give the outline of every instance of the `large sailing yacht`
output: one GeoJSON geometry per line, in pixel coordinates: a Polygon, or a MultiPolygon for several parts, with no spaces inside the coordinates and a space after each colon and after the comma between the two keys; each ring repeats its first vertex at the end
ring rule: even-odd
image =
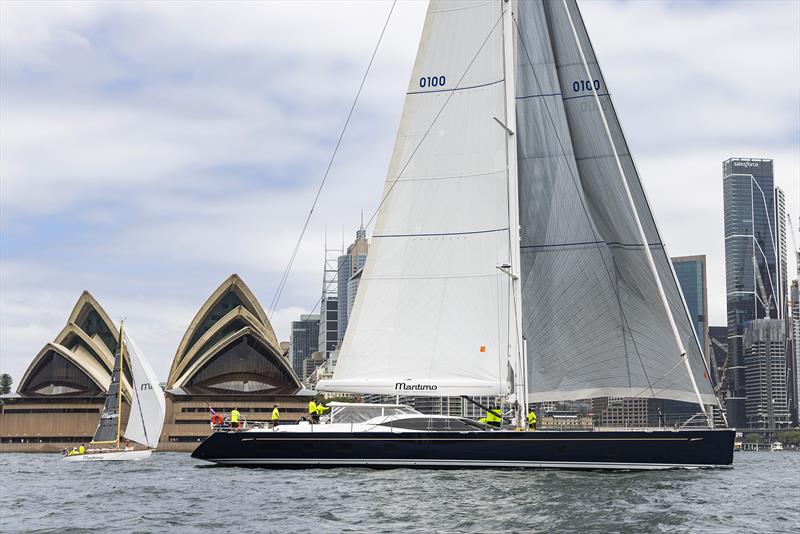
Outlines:
{"type": "Polygon", "coordinates": [[[127,334],[120,323],[118,347],[115,356],[112,378],[106,396],[102,414],[92,441],[84,453],[65,453],[62,460],[74,462],[78,461],[143,460],[149,457],[153,449],[157,447],[164,421],[165,409],[165,398],[154,371],[139,348],[127,334]],[[129,357],[129,367],[131,375],[131,407],[125,432],[121,432],[122,404],[122,395],[121,380],[126,352],[129,357]],[[134,447],[130,442],[136,443],[146,448],[134,447]],[[122,444],[123,435],[129,444],[122,444]]]}
{"type": "Polygon", "coordinates": [[[498,396],[515,412],[513,430],[493,430],[469,419],[425,416],[403,407],[343,407],[339,421],[214,433],[193,452],[193,457],[225,465],[310,466],[540,467],[652,469],[732,466],[734,431],[713,428],[711,412],[717,403],[697,339],[575,0],[431,0],[377,217],[371,247],[333,379],[317,384],[322,391],[425,396],[498,396]],[[685,430],[561,432],[525,432],[525,413],[532,402],[586,399],[595,397],[640,397],[695,402],[708,428],[685,430]]]}

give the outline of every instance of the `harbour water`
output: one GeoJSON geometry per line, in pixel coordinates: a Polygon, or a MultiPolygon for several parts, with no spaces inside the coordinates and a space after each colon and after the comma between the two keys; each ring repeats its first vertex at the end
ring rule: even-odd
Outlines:
{"type": "Polygon", "coordinates": [[[796,533],[800,528],[800,453],[743,452],[735,454],[735,469],[652,472],[588,472],[545,470],[386,470],[350,469],[281,471],[207,466],[180,453],[156,453],[147,462],[93,463],[63,463],[57,454],[0,454],[0,531],[9,532],[358,532],[631,532],[796,533]]]}

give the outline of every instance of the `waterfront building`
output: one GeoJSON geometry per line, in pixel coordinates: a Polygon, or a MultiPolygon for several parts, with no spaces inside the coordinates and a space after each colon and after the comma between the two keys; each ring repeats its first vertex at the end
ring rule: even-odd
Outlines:
{"type": "Polygon", "coordinates": [[[325,363],[326,359],[325,352],[317,351],[308,356],[303,362],[303,372],[302,376],[303,382],[307,387],[314,388],[311,384],[316,369],[321,365],[325,363]]]}
{"type": "Polygon", "coordinates": [[[673,257],[671,261],[690,317],[701,348],[706,358],[707,366],[710,362],[710,346],[708,314],[706,255],[700,255],[695,256],[673,257]]]}
{"type": "Polygon", "coordinates": [[[743,340],[746,386],[746,408],[747,424],[754,428],[775,428],[789,425],[789,418],[786,367],[786,341],[785,322],[780,319],[757,319],[750,322],[745,329],[743,340]]]}
{"type": "MultiPolygon", "coordinates": [[[[254,295],[238,275],[233,274],[222,283],[203,304],[189,325],[177,349],[165,384],[166,412],[159,449],[189,451],[210,432],[209,422],[210,408],[226,416],[236,406],[246,421],[269,421],[274,402],[279,403],[283,421],[297,420],[306,413],[308,399],[315,394],[303,388],[289,361],[289,350],[278,342],[264,310],[254,295]]],[[[89,292],[83,292],[62,331],[35,356],[19,383],[17,394],[0,397],[0,450],[57,450],[78,443],[90,441],[96,428],[110,381],[117,341],[117,328],[89,292]]],[[[127,365],[123,374],[123,430],[129,408],[130,382],[127,365]]]]}
{"type": "MultiPolygon", "coordinates": [[[[380,404],[400,404],[409,406],[426,415],[446,415],[471,418],[477,420],[485,416],[485,411],[479,406],[461,397],[453,396],[436,397],[420,396],[392,395],[364,394],[360,400],[365,403],[380,404]]],[[[489,408],[497,406],[498,399],[494,397],[477,396],[469,398],[489,408]]]]}
{"type": "Polygon", "coordinates": [[[307,314],[301,316],[299,321],[293,321],[292,325],[290,347],[290,357],[293,369],[298,376],[303,377],[303,361],[314,352],[319,351],[319,338],[320,314],[307,314]]]}
{"type": "MultiPolygon", "coordinates": [[[[732,158],[723,162],[723,185],[726,269],[726,292],[729,354],[728,401],[735,403],[747,396],[746,388],[744,352],[744,330],[750,321],[763,318],[783,318],[786,300],[785,289],[785,225],[783,221],[783,192],[774,187],[773,161],[768,159],[732,158]]],[[[739,408],[733,410],[737,417],[728,419],[733,426],[741,427],[746,423],[739,408]]]]}
{"type": "Polygon", "coordinates": [[[314,362],[314,365],[309,366],[309,371],[313,366],[313,370],[303,382],[311,389],[314,389],[320,380],[325,380],[332,379],[338,357],[339,351],[337,350],[330,353],[327,358],[320,362],[322,363],[314,362]]]}
{"type": "MultiPolygon", "coordinates": [[[[792,421],[795,426],[800,426],[800,289],[798,280],[794,280],[791,285],[791,335],[787,361],[790,362],[789,385],[791,397],[790,410],[792,417],[792,421]]],[[[797,260],[798,266],[798,270],[800,270],[800,253],[797,260]]]]}
{"type": "Polygon", "coordinates": [[[650,426],[653,419],[658,419],[651,416],[651,408],[652,404],[648,398],[640,397],[604,397],[592,399],[592,411],[595,426],[606,427],[643,428],[650,426]]]}
{"type": "Polygon", "coordinates": [[[318,350],[327,355],[336,350],[338,342],[338,297],[324,296],[320,302],[320,315],[318,345],[318,350]]]}
{"type": "Polygon", "coordinates": [[[592,416],[581,414],[574,412],[561,412],[555,411],[537,417],[537,430],[555,430],[559,431],[582,430],[592,430],[594,421],[592,416]]]}
{"type": "MultiPolygon", "coordinates": [[[[24,450],[57,450],[75,443],[90,441],[95,431],[104,402],[105,394],[110,383],[117,343],[117,327],[97,301],[88,291],[84,291],[76,302],[63,329],[35,355],[18,384],[16,393],[0,397],[0,450],[8,450],[16,444],[26,443],[24,450]]],[[[129,368],[123,369],[123,417],[128,411],[128,401],[131,397],[129,368]]]]}
{"type": "MultiPolygon", "coordinates": [[[[338,257],[338,281],[337,285],[338,311],[338,340],[339,344],[344,339],[349,317],[349,311],[353,306],[349,303],[355,300],[355,288],[351,295],[350,279],[365,265],[369,245],[363,224],[356,233],[355,241],[347,247],[346,253],[338,257]]],[[[353,287],[357,288],[357,284],[353,287]]]]}
{"type": "Polygon", "coordinates": [[[307,400],[313,393],[304,390],[285,353],[281,348],[265,312],[255,296],[238,275],[233,274],[222,283],[203,304],[189,325],[179,345],[173,360],[166,386],[167,411],[160,449],[170,450],[188,450],[209,433],[209,407],[226,415],[235,406],[247,421],[268,421],[274,404],[279,403],[282,420],[296,420],[305,413],[307,400]]]}

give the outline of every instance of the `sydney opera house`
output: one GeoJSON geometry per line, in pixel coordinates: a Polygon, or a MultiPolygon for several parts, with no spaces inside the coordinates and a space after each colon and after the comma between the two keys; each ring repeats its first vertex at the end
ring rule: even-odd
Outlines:
{"type": "MultiPolygon", "coordinates": [[[[280,405],[282,421],[295,420],[302,416],[312,392],[304,390],[276,336],[263,309],[251,291],[238,275],[233,274],[222,283],[202,305],[189,325],[172,360],[165,387],[167,402],[166,419],[158,450],[191,450],[210,430],[209,421],[210,407],[219,412],[228,412],[236,406],[247,421],[268,421],[275,402],[280,405]]],[[[85,291],[77,301],[63,329],[36,354],[18,384],[16,393],[0,397],[0,450],[58,450],[73,443],[90,441],[96,427],[110,380],[117,343],[116,337],[117,327],[92,295],[85,291]]],[[[123,393],[126,401],[129,397],[129,371],[126,367],[123,371],[123,393]]],[[[156,369],[163,368],[157,354],[147,354],[156,369]]],[[[127,410],[123,405],[123,422],[127,410]]]]}

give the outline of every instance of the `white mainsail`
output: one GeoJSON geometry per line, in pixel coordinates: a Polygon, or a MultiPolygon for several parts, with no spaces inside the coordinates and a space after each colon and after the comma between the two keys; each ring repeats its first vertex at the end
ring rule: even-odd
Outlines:
{"type": "Polygon", "coordinates": [[[431,0],[427,14],[368,257],[333,379],[319,382],[319,390],[440,396],[506,394],[510,388],[509,360],[517,357],[518,349],[510,299],[510,276],[497,267],[512,262],[509,228],[507,132],[499,123],[507,124],[503,47],[503,3],[496,0],[431,0]]]}
{"type": "Polygon", "coordinates": [[[131,401],[131,407],[130,414],[124,435],[129,440],[145,445],[150,448],[157,448],[164,422],[165,410],[165,398],[155,373],[139,348],[129,336],[127,331],[123,334],[126,348],[130,357],[133,397],[131,401]]]}

